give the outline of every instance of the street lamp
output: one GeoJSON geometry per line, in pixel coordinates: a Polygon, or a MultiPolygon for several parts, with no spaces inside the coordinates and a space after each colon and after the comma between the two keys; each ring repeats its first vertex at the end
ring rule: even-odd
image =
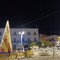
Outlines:
{"type": "Polygon", "coordinates": [[[19,32],[19,33],[21,36],[21,44],[23,44],[22,41],[23,35],[25,34],[24,30],[23,32],[19,32]]]}
{"type": "Polygon", "coordinates": [[[22,42],[23,36],[25,33],[24,31],[17,33],[21,35],[21,43],[23,47],[23,40],[22,42]]]}

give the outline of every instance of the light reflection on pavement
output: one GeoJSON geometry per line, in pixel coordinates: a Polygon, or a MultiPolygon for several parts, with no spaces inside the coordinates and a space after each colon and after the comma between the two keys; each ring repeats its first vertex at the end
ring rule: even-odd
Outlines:
{"type": "Polygon", "coordinates": [[[45,56],[35,55],[31,56],[33,57],[25,58],[14,58],[8,59],[8,57],[1,59],[0,57],[0,60],[60,60],[60,57],[56,56],[52,57],[54,56],[45,56]]]}
{"type": "Polygon", "coordinates": [[[15,59],[18,60],[60,60],[60,57],[54,57],[54,58],[51,56],[37,56],[39,57],[35,56],[37,57],[26,58],[20,59],[15,59]]]}

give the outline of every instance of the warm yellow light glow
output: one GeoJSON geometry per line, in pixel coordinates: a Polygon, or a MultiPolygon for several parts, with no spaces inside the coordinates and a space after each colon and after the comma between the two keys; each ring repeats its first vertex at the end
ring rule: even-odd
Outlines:
{"type": "Polygon", "coordinates": [[[60,37],[59,36],[59,38],[60,38],[60,37]]]}

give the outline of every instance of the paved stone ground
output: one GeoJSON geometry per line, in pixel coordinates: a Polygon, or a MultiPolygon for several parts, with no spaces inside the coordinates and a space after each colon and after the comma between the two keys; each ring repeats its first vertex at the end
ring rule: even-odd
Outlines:
{"type": "Polygon", "coordinates": [[[60,57],[54,56],[55,57],[49,56],[34,56],[30,58],[26,58],[18,59],[13,59],[16,60],[60,60],[60,57]]]}
{"type": "Polygon", "coordinates": [[[60,60],[60,57],[56,56],[52,57],[54,56],[39,56],[37,55],[30,58],[26,58],[18,59],[11,59],[13,58],[9,59],[7,58],[9,57],[4,58],[0,58],[0,60],[60,60]]]}
{"type": "Polygon", "coordinates": [[[60,60],[60,58],[56,57],[52,58],[54,57],[43,56],[39,56],[41,57],[35,57],[29,58],[19,59],[22,60],[60,60]]]}
{"type": "MultiPolygon", "coordinates": [[[[35,58],[30,58],[18,59],[21,60],[60,60],[60,58],[54,57],[55,58],[49,57],[33,57],[35,58]]],[[[16,60],[18,60],[17,58],[16,60]]]]}

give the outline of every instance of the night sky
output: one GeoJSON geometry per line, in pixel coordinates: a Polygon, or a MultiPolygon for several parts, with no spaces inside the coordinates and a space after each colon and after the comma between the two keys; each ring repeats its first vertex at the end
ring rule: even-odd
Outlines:
{"type": "Polygon", "coordinates": [[[49,0],[35,1],[10,1],[12,0],[8,1],[4,0],[6,1],[0,1],[0,28],[4,28],[7,20],[9,20],[10,24],[10,28],[39,28],[39,32],[41,33],[50,35],[55,34],[60,35],[60,1],[53,0],[52,2],[52,0],[48,1],[49,0]]]}

